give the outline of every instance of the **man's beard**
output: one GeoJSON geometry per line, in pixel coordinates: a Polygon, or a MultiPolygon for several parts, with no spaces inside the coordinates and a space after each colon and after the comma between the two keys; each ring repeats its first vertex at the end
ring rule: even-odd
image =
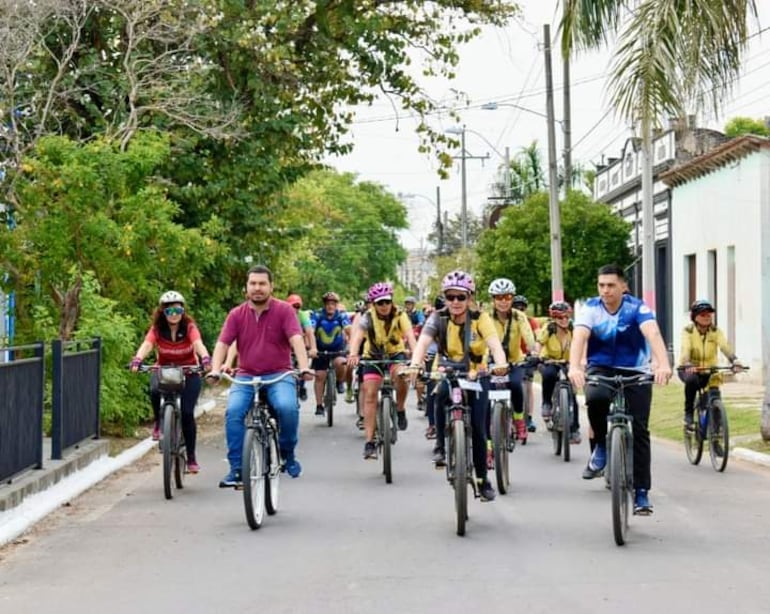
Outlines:
{"type": "Polygon", "coordinates": [[[262,306],[266,304],[270,297],[268,295],[263,298],[259,299],[251,298],[249,299],[251,304],[255,306],[262,306]]]}

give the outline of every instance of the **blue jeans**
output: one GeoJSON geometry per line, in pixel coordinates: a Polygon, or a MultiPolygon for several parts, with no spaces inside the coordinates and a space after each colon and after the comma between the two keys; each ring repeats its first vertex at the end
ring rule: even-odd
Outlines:
{"type": "MultiPolygon", "coordinates": [[[[279,427],[279,445],[282,457],[287,461],[293,459],[296,445],[298,441],[299,413],[295,379],[288,377],[276,383],[266,386],[268,401],[277,414],[279,427]]],[[[231,469],[241,470],[242,450],[245,433],[245,419],[254,399],[254,390],[253,386],[234,384],[230,391],[225,418],[226,424],[226,436],[228,448],[228,458],[231,469]]],[[[269,379],[277,376],[281,373],[265,374],[261,377],[269,379]]],[[[252,378],[238,376],[235,380],[248,380],[252,378]]]]}

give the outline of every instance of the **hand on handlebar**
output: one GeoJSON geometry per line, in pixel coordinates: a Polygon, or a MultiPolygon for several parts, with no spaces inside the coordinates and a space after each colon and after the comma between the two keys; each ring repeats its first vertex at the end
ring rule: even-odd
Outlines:
{"type": "Polygon", "coordinates": [[[585,370],[581,367],[569,366],[568,377],[573,386],[576,391],[585,387],[585,370]]]}
{"type": "Polygon", "coordinates": [[[668,365],[656,367],[654,374],[654,379],[656,384],[661,385],[667,385],[672,375],[672,370],[668,365]]]}

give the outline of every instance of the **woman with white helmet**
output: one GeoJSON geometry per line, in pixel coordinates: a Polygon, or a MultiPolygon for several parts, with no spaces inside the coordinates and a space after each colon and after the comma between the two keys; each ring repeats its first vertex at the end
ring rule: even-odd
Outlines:
{"type": "MultiPolygon", "coordinates": [[[[208,369],[212,363],[209,354],[203,342],[198,328],[185,309],[185,298],[177,291],[167,291],[161,295],[158,306],[153,313],[151,326],[131,363],[131,370],[136,372],[146,357],[155,349],[158,365],[175,365],[180,366],[200,364],[208,369]]],[[[201,377],[197,374],[187,374],[181,400],[182,420],[182,428],[187,454],[187,469],[189,473],[198,473],[200,467],[196,458],[196,439],[197,431],[194,412],[201,389],[201,377]]],[[[157,441],[160,437],[159,419],[160,407],[160,394],[157,387],[157,377],[153,374],[150,393],[154,417],[153,439],[157,441]]]]}

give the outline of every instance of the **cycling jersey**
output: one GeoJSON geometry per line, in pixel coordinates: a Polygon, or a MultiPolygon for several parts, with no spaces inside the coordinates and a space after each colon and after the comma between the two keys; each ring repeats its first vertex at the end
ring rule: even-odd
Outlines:
{"type": "Polygon", "coordinates": [[[589,329],[591,333],[588,342],[587,353],[588,367],[601,366],[619,368],[642,368],[649,369],[650,353],[649,346],[639,327],[646,322],[656,320],[653,311],[638,298],[624,294],[617,312],[609,313],[599,297],[590,298],[578,313],[575,322],[575,327],[581,326],[589,329]]]}
{"type": "Polygon", "coordinates": [[[533,331],[526,315],[522,312],[512,308],[509,318],[504,322],[498,318],[496,312],[491,313],[497,335],[500,339],[507,357],[510,362],[519,362],[527,351],[534,348],[535,342],[533,331]]]}
{"type": "Polygon", "coordinates": [[[568,361],[569,357],[572,337],[572,326],[566,329],[567,335],[562,340],[558,334],[558,328],[556,322],[549,322],[546,326],[541,329],[538,340],[541,345],[540,358],[547,360],[568,361]]]}
{"type": "MultiPolygon", "coordinates": [[[[464,348],[465,330],[465,321],[461,324],[456,324],[445,309],[431,313],[423,328],[424,333],[436,339],[439,349],[437,353],[437,359],[442,356],[455,363],[463,363],[465,356],[464,348]]],[[[487,349],[486,340],[492,337],[496,336],[495,327],[490,316],[486,312],[469,311],[471,327],[470,334],[470,342],[468,350],[469,369],[477,369],[485,365],[487,349]]]]}
{"type": "Polygon", "coordinates": [[[296,310],[298,319],[300,326],[303,330],[307,327],[312,326],[311,316],[311,312],[308,310],[304,310],[300,309],[296,310]]]}
{"type": "Polygon", "coordinates": [[[194,348],[194,343],[202,338],[196,325],[192,322],[186,323],[180,322],[175,339],[171,339],[168,331],[162,332],[155,327],[151,328],[146,335],[145,341],[157,347],[158,365],[194,365],[199,363],[194,348]]]}
{"type": "MultiPolygon", "coordinates": [[[[732,363],[736,358],[733,350],[722,331],[715,327],[711,326],[702,334],[694,324],[689,324],[682,330],[680,360],[680,365],[691,365],[697,367],[707,367],[716,366],[718,362],[718,353],[719,349],[732,363]]],[[[709,386],[719,386],[722,382],[721,374],[715,372],[709,380],[709,386]]]]}
{"type": "Polygon", "coordinates": [[[378,317],[373,308],[358,318],[357,325],[366,332],[362,354],[364,358],[376,358],[389,357],[405,351],[404,337],[412,328],[408,315],[398,309],[391,320],[384,320],[378,317]]]}
{"type": "Polygon", "coordinates": [[[347,313],[337,310],[330,317],[325,310],[321,309],[312,313],[312,324],[315,330],[318,350],[323,351],[334,352],[343,350],[345,346],[345,341],[344,330],[350,326],[351,322],[347,313]]]}

